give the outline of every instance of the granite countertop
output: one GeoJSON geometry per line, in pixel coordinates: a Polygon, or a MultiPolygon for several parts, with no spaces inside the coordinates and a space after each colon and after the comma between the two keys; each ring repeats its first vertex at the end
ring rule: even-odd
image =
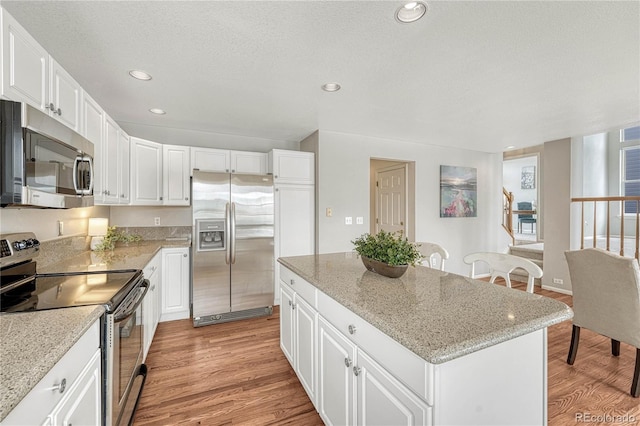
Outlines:
{"type": "Polygon", "coordinates": [[[279,258],[280,263],[353,312],[398,342],[430,363],[439,364],[572,318],[574,313],[566,304],[546,297],[420,266],[410,267],[402,277],[394,279],[385,277],[366,270],[358,256],[351,252],[279,258]]]}
{"type": "MultiPolygon", "coordinates": [[[[66,353],[96,319],[100,318],[105,311],[102,305],[87,306],[20,313],[0,313],[0,422],[66,353]]],[[[37,267],[37,273],[103,271],[110,271],[124,269],[143,269],[161,248],[190,247],[192,242],[187,239],[160,240],[144,241],[126,246],[117,246],[113,252],[96,252],[86,251],[74,254],[62,261],[42,267],[37,267]]]]}
{"type": "Polygon", "coordinates": [[[85,251],[69,257],[62,261],[48,265],[44,267],[38,267],[37,272],[41,274],[59,272],[109,271],[127,269],[143,269],[158,251],[164,248],[187,247],[191,247],[191,241],[187,239],[168,239],[166,240],[157,240],[143,241],[125,246],[118,245],[113,251],[106,251],[102,252],[92,251],[85,251]]]}
{"type": "Polygon", "coordinates": [[[35,312],[0,314],[0,422],[4,419],[8,414],[49,371],[66,353],[105,311],[101,305],[95,305],[35,312]]]}

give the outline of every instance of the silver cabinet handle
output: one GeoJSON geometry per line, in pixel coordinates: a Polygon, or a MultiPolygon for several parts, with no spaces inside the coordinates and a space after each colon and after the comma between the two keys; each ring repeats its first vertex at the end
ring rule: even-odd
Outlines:
{"type": "Polygon", "coordinates": [[[295,284],[295,280],[294,279],[290,279],[290,284],[293,285],[295,284]]]}
{"type": "Polygon", "coordinates": [[[187,197],[185,197],[185,201],[188,201],[190,199],[187,197]]]}
{"type": "Polygon", "coordinates": [[[278,175],[274,175],[274,178],[277,179],[278,177],[278,175]]]}
{"type": "Polygon", "coordinates": [[[66,378],[63,378],[61,382],[60,383],[53,386],[54,387],[48,388],[52,391],[59,391],[57,392],[62,393],[65,391],[66,387],[66,378]]]}
{"type": "Polygon", "coordinates": [[[52,110],[55,114],[55,107],[53,103],[49,103],[51,104],[45,105],[46,110],[47,109],[48,109],[52,110]]]}
{"type": "Polygon", "coordinates": [[[355,334],[356,330],[356,326],[351,324],[348,326],[348,330],[351,335],[355,334]]]}
{"type": "Polygon", "coordinates": [[[354,365],[353,370],[355,376],[359,376],[359,375],[361,372],[361,368],[356,366],[355,367],[354,365]]]}
{"type": "Polygon", "coordinates": [[[289,306],[292,306],[292,303],[290,299],[288,302],[289,306]]]}
{"type": "Polygon", "coordinates": [[[58,115],[61,116],[62,114],[61,110],[59,107],[58,109],[53,111],[53,113],[58,115]]]}
{"type": "Polygon", "coordinates": [[[234,173],[235,173],[235,169],[232,169],[231,172],[234,173]]]}
{"type": "Polygon", "coordinates": [[[227,173],[228,171],[229,173],[229,169],[225,169],[227,173]]]}
{"type": "Polygon", "coordinates": [[[125,198],[125,194],[123,192],[121,195],[121,198],[125,198]]]}
{"type": "Polygon", "coordinates": [[[345,358],[344,362],[346,367],[350,367],[352,365],[352,361],[349,357],[345,358]]]}
{"type": "Polygon", "coordinates": [[[183,257],[187,258],[185,257],[189,256],[185,253],[184,255],[183,253],[183,257]]]}
{"type": "Polygon", "coordinates": [[[163,200],[163,197],[161,196],[158,198],[161,200],[163,200]]]}
{"type": "Polygon", "coordinates": [[[155,284],[151,286],[150,290],[153,291],[155,290],[155,284]]]}
{"type": "Polygon", "coordinates": [[[293,305],[292,303],[292,309],[295,310],[296,306],[295,302],[293,305]]]}

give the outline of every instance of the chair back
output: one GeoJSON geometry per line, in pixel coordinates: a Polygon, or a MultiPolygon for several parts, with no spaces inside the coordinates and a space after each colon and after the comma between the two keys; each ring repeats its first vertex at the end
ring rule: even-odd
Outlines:
{"type": "MultiPolygon", "coordinates": [[[[526,210],[531,211],[532,209],[532,203],[530,202],[518,202],[517,204],[518,210],[526,210]]],[[[533,218],[533,214],[518,214],[518,219],[529,219],[533,218]]]]}
{"type": "Polygon", "coordinates": [[[422,242],[418,242],[421,254],[425,257],[422,262],[422,265],[430,267],[444,271],[445,261],[449,258],[449,254],[446,249],[439,245],[435,243],[422,242]],[[435,259],[435,265],[433,262],[435,259]]]}
{"type": "Polygon", "coordinates": [[[640,349],[640,268],[636,259],[624,257],[601,249],[592,248],[564,252],[569,268],[573,297],[574,325],[584,327],[615,340],[627,343],[640,349]]]}
{"type": "Polygon", "coordinates": [[[511,283],[509,274],[516,269],[521,269],[527,272],[528,276],[526,292],[534,293],[534,282],[535,278],[541,278],[543,274],[542,269],[534,263],[526,259],[516,256],[508,254],[489,252],[479,252],[466,255],[463,262],[471,265],[470,277],[475,279],[475,263],[480,261],[489,265],[491,275],[490,282],[493,283],[498,276],[505,279],[507,287],[511,288],[511,283]]]}

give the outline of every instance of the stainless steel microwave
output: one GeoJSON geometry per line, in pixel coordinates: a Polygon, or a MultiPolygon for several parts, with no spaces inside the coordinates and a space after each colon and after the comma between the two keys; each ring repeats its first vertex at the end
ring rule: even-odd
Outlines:
{"type": "Polygon", "coordinates": [[[1,140],[0,203],[1,207],[12,206],[29,206],[55,208],[87,207],[93,205],[93,154],[94,148],[91,142],[44,113],[24,103],[0,100],[0,132],[1,140]]]}

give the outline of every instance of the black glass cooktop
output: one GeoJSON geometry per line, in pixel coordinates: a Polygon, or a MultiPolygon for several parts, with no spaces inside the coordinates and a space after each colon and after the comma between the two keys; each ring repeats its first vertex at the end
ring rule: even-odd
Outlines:
{"type": "Polygon", "coordinates": [[[90,305],[105,305],[107,312],[111,312],[137,283],[142,277],[142,271],[131,270],[125,271],[94,273],[37,275],[34,279],[0,295],[0,312],[22,312],[90,305]]]}

